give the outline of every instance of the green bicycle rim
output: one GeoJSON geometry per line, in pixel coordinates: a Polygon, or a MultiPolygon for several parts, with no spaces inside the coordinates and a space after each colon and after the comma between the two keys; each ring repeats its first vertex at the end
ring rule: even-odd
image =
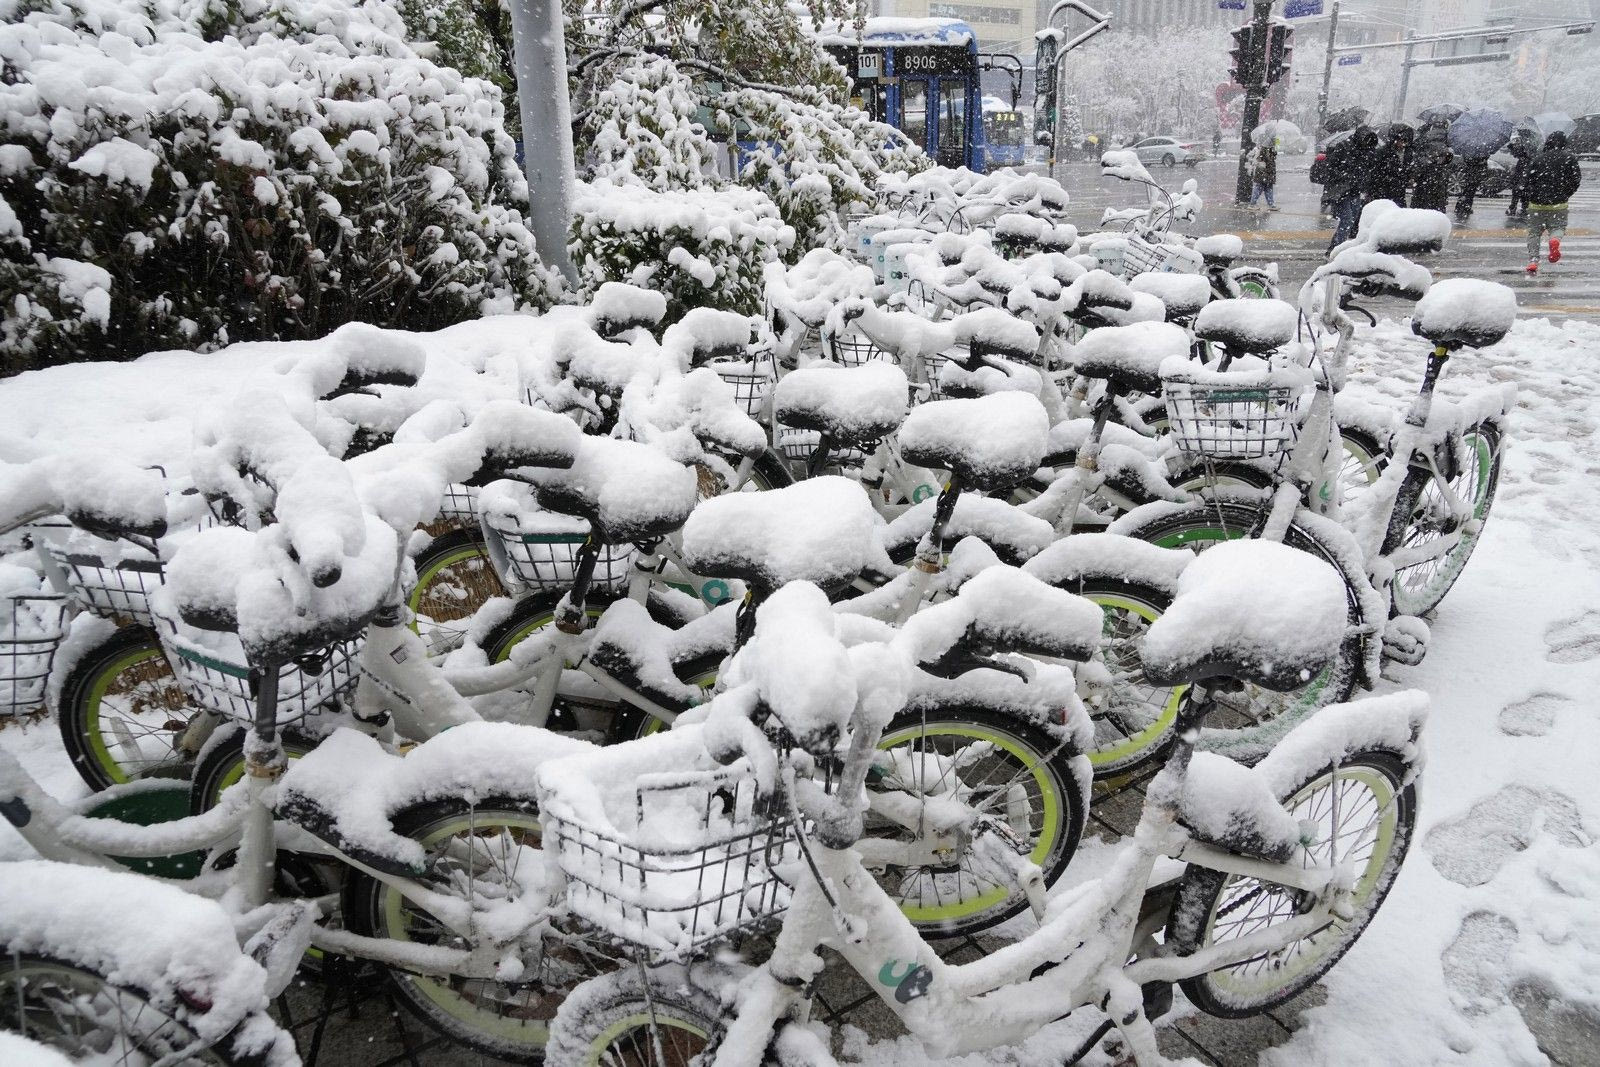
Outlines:
{"type": "MultiPolygon", "coordinates": [[[[449,988],[447,978],[411,973],[405,973],[402,979],[447,1014],[474,1030],[517,1045],[543,1044],[548,1038],[548,1023],[517,1020],[483,1011],[449,988]]],[[[405,901],[404,894],[384,885],[382,906],[387,929],[385,937],[409,943],[402,907],[405,901]]],[[[418,843],[428,848],[444,838],[463,832],[471,832],[476,828],[475,813],[468,811],[438,826],[418,843]]],[[[500,819],[499,826],[532,831],[542,839],[542,823],[532,815],[500,819]]]]}
{"type": "MultiPolygon", "coordinates": [[[[1087,753],[1096,777],[1100,776],[1103,768],[1114,766],[1143,751],[1164,736],[1175,724],[1186,686],[1175,686],[1159,715],[1149,726],[1111,747],[1096,747],[1087,753]]],[[[1096,594],[1088,598],[1102,608],[1126,611],[1153,623],[1160,615],[1148,605],[1111,594],[1096,594]]],[[[1106,626],[1110,625],[1108,616],[1106,626]]]]}
{"type": "MultiPolygon", "coordinates": [[[[1395,789],[1386,775],[1367,767],[1351,766],[1338,769],[1333,776],[1333,786],[1342,780],[1357,781],[1370,790],[1379,813],[1378,832],[1364,871],[1355,888],[1355,904],[1358,912],[1370,897],[1385,866],[1384,862],[1393,847],[1398,820],[1395,789]]],[[[1207,980],[1226,992],[1243,997],[1259,995],[1262,991],[1292,983],[1296,976],[1315,966],[1322,958],[1323,952],[1297,952],[1292,961],[1279,963],[1262,971],[1264,981],[1241,982],[1231,969],[1224,968],[1209,973],[1207,980]]],[[[1291,812],[1315,790],[1326,787],[1326,781],[1320,778],[1306,786],[1283,806],[1291,812]]],[[[1218,914],[1215,906],[1207,921],[1203,944],[1213,944],[1213,933],[1218,914]]],[[[1313,946],[1323,936],[1320,932],[1296,944],[1313,946]]],[[[1335,923],[1327,929],[1334,933],[1332,943],[1337,946],[1337,936],[1342,924],[1335,923]]],[[[1340,838],[1345,835],[1335,826],[1335,832],[1340,838]]]]}
{"type": "MultiPolygon", "coordinates": [[[[1039,840],[1029,857],[1032,862],[1041,865],[1061,831],[1062,803],[1042,770],[1044,761],[1039,754],[1029,752],[1010,740],[975,725],[953,722],[931,722],[898,731],[880,739],[879,748],[885,750],[905,741],[912,740],[931,727],[938,726],[943,735],[972,738],[990,743],[1012,755],[1028,769],[1039,788],[1044,810],[1039,840]]],[[[950,905],[929,907],[901,905],[902,914],[914,922],[950,922],[987,909],[1007,899],[1011,895],[1005,889],[996,888],[969,900],[950,905]]]]}
{"type": "Polygon", "coordinates": [[[131,780],[122,767],[110,754],[101,729],[100,706],[112,681],[127,669],[150,659],[164,655],[159,647],[148,647],[130,650],[112,662],[109,666],[98,673],[89,693],[85,717],[85,731],[91,753],[114,784],[126,784],[131,780]]]}
{"type": "Polygon", "coordinates": [[[455,549],[429,564],[417,577],[416,583],[407,601],[407,605],[412,614],[411,629],[415,632],[420,632],[419,627],[420,620],[419,611],[424,594],[434,579],[445,570],[472,559],[481,559],[487,567],[491,564],[486,550],[480,545],[467,544],[455,549]]]}

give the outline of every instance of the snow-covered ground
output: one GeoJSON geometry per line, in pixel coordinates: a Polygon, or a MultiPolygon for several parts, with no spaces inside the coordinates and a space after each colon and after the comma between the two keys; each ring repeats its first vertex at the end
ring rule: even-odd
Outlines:
{"type": "MultiPolygon", "coordinates": [[[[1424,688],[1433,698],[1419,837],[1388,901],[1368,932],[1327,980],[1327,1002],[1304,1011],[1302,1029],[1261,1058],[1272,1065],[1600,1063],[1600,790],[1600,709],[1588,695],[1600,687],[1600,400],[1600,327],[1524,319],[1504,343],[1483,352],[1464,351],[1451,360],[1440,394],[1459,397],[1475,386],[1513,382],[1522,390],[1494,511],[1475,556],[1433,624],[1431,652],[1420,668],[1391,668],[1385,686],[1424,688]]],[[[241,345],[212,355],[159,354],[129,364],[69,365],[0,382],[1,460],[62,448],[101,448],[128,460],[182,462],[191,416],[312,345],[241,345]]],[[[528,319],[501,317],[422,337],[441,387],[463,384],[471,370],[474,389],[510,390],[518,353],[533,343],[528,319]]],[[[1359,337],[1352,378],[1401,406],[1419,380],[1427,348],[1401,324],[1387,322],[1359,337]]],[[[0,743],[22,753],[52,789],[75,796],[82,791],[50,724],[0,731],[0,743]]],[[[1069,1040],[1062,1027],[1029,1043],[1022,1061],[1058,1059],[1069,1040]]],[[[0,859],[23,853],[9,829],[0,835],[0,859]]]]}

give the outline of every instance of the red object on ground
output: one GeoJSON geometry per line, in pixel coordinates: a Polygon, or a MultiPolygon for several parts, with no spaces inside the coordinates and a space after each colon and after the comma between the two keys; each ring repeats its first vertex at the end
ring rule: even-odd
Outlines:
{"type": "Polygon", "coordinates": [[[1536,274],[1538,270],[1538,261],[1536,260],[1530,261],[1525,269],[1528,274],[1536,274]]]}
{"type": "Polygon", "coordinates": [[[1549,241],[1549,262],[1553,263],[1560,262],[1561,254],[1560,238],[1552,237],[1549,241]]]}

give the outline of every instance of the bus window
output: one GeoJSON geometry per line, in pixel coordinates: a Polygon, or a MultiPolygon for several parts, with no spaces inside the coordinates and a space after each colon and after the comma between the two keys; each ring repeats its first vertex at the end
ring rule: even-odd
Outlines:
{"type": "Polygon", "coordinates": [[[937,162],[940,166],[959,167],[965,165],[966,125],[965,119],[967,88],[966,80],[950,79],[941,79],[939,84],[940,110],[937,162]]]}
{"type": "Polygon", "coordinates": [[[906,78],[901,81],[901,90],[902,120],[900,126],[901,131],[917,146],[927,148],[928,117],[927,112],[927,80],[906,78]]]}

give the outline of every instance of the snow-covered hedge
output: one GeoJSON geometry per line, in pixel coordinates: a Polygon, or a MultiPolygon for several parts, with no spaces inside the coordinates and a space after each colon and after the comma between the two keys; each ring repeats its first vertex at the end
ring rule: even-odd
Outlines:
{"type": "Polygon", "coordinates": [[[0,371],[64,360],[125,356],[160,347],[206,347],[244,339],[319,336],[351,318],[419,329],[549,299],[551,282],[518,209],[528,196],[494,87],[418,57],[395,8],[378,0],[0,0],[0,287],[0,371]]]}
{"type": "Polygon", "coordinates": [[[788,256],[795,243],[794,230],[783,222],[774,203],[761,192],[733,186],[656,191],[642,184],[605,179],[579,185],[575,199],[572,252],[583,288],[591,293],[606,281],[623,281],[660,291],[668,300],[667,322],[675,321],[692,308],[707,306],[745,313],[760,311],[764,265],[788,256]]]}

